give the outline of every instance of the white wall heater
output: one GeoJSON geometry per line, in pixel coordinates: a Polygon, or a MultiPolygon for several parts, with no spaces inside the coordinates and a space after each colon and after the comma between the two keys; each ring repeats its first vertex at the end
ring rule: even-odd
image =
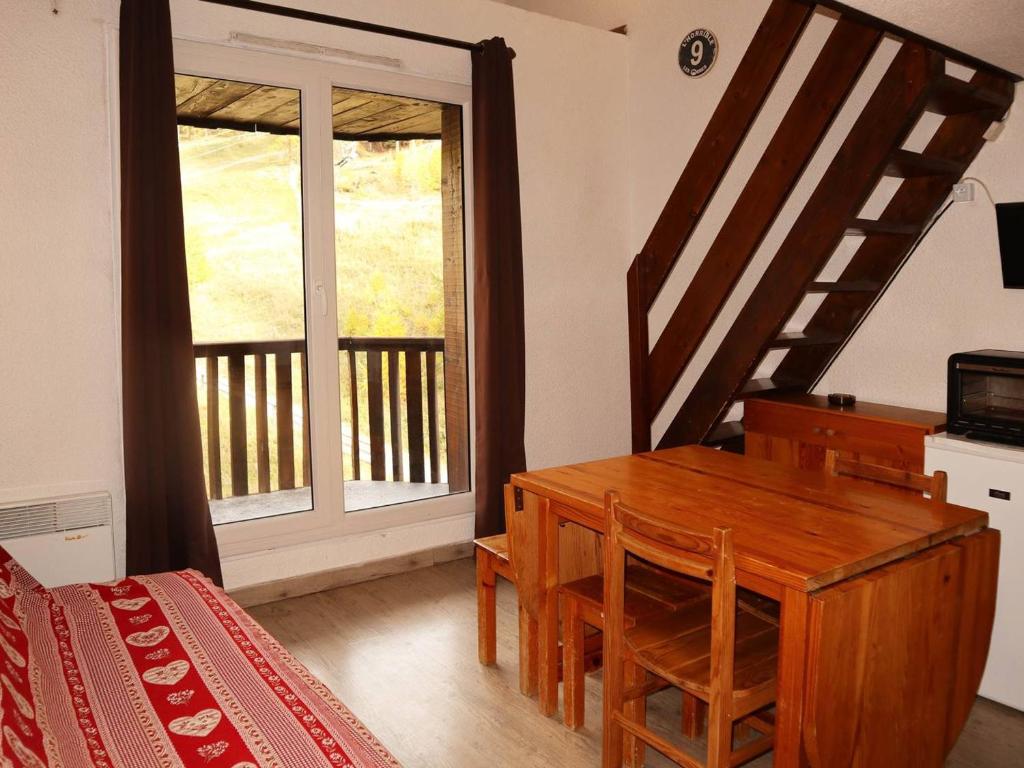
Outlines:
{"type": "Polygon", "coordinates": [[[106,492],[21,502],[0,504],[0,544],[30,573],[46,587],[81,582],[104,582],[115,578],[111,496],[106,492]]]}

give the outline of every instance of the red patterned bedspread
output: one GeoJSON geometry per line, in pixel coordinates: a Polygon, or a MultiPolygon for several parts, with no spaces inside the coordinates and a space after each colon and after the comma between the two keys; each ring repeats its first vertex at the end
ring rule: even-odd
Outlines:
{"type": "Polygon", "coordinates": [[[46,591],[0,549],[0,714],[3,768],[151,768],[177,766],[212,768],[388,768],[399,764],[346,707],[224,593],[195,571],[186,571],[131,578],[108,585],[72,585],[46,591]]]}

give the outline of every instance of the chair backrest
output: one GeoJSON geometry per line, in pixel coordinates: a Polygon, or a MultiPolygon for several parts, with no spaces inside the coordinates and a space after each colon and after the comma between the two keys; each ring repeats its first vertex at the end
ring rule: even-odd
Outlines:
{"type": "Polygon", "coordinates": [[[626,557],[633,555],[680,574],[711,582],[712,587],[711,632],[711,709],[732,707],[735,646],[736,599],[735,565],[731,529],[716,528],[711,536],[689,530],[622,504],[617,492],[610,491],[605,494],[606,519],[609,527],[606,551],[605,592],[606,632],[619,637],[624,631],[624,598],[626,557]]]}
{"type": "Polygon", "coordinates": [[[825,467],[826,471],[835,476],[844,476],[867,480],[920,493],[928,493],[933,501],[945,502],[947,497],[947,474],[940,470],[930,476],[905,470],[857,461],[840,457],[839,452],[833,449],[826,450],[825,467]]]}

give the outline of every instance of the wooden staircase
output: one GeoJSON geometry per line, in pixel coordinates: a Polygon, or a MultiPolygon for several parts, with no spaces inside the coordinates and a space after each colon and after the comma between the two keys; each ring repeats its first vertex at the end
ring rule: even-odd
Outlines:
{"type": "MultiPolygon", "coordinates": [[[[658,443],[659,448],[698,442],[734,447],[743,440],[740,423],[722,421],[734,403],[755,396],[811,390],[887,287],[958,180],[984,144],[987,128],[1006,113],[1012,101],[1015,76],[971,61],[978,68],[970,83],[945,74],[945,56],[925,41],[906,39],[731,327],[658,443]],[[837,281],[822,282],[818,277],[844,237],[854,235],[865,238],[837,281]],[[860,218],[860,213],[881,178],[901,178],[900,187],[878,220],[860,218]],[[923,153],[907,151],[903,144],[925,111],[945,116],[923,153]],[[825,294],[823,302],[801,332],[784,331],[807,294],[825,294]],[[770,378],[753,378],[767,353],[785,349],[785,356],[770,378]]],[[[651,424],[711,328],[887,30],[861,14],[841,16],[656,343],[649,347],[648,313],[754,120],[815,8],[797,0],[774,0],[641,253],[634,259],[627,276],[629,308],[633,451],[651,449],[651,424]]]]}

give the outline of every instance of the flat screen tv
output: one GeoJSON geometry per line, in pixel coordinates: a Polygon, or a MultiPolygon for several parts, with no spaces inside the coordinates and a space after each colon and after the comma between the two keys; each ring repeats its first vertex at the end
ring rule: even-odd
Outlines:
{"type": "Polygon", "coordinates": [[[1024,289],[1024,201],[1014,203],[1000,203],[996,205],[996,212],[1004,288],[1024,289]]]}

